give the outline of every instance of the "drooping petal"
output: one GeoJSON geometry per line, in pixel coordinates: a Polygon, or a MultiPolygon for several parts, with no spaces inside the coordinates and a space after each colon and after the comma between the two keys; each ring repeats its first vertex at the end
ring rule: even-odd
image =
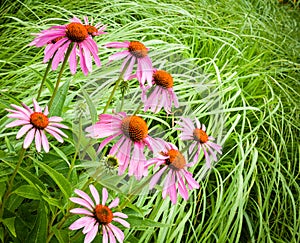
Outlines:
{"type": "Polygon", "coordinates": [[[32,128],[34,126],[31,124],[26,124],[28,125],[24,125],[18,132],[16,136],[16,139],[19,139],[20,138],[32,128]]]}
{"type": "Polygon", "coordinates": [[[98,230],[98,222],[86,235],[85,240],[84,238],[84,243],[89,243],[93,241],[97,234],[98,230]]]}
{"type": "Polygon", "coordinates": [[[41,135],[41,139],[43,148],[46,153],[48,153],[50,148],[49,147],[49,143],[47,138],[43,130],[40,131],[41,135]]]}
{"type": "Polygon", "coordinates": [[[77,189],[74,190],[75,194],[76,194],[81,197],[88,202],[91,206],[91,207],[95,207],[95,204],[94,203],[88,194],[87,194],[81,190],[77,189]]]}
{"type": "Polygon", "coordinates": [[[108,197],[108,192],[106,188],[103,188],[102,193],[102,205],[105,205],[108,197]]]}
{"type": "Polygon", "coordinates": [[[91,216],[93,216],[93,213],[92,213],[86,209],[82,208],[73,208],[75,209],[71,209],[70,212],[74,214],[81,214],[91,216]]]}
{"type": "Polygon", "coordinates": [[[33,141],[36,129],[35,128],[31,130],[27,133],[27,134],[24,140],[23,147],[25,149],[27,149],[30,145],[32,142],[33,141]]]}
{"type": "Polygon", "coordinates": [[[35,142],[37,151],[40,152],[41,152],[41,142],[42,144],[40,130],[36,129],[35,138],[35,142]]]}
{"type": "Polygon", "coordinates": [[[110,208],[114,208],[114,207],[118,206],[119,202],[119,198],[118,197],[116,198],[110,203],[108,207],[110,208]]]}
{"type": "Polygon", "coordinates": [[[93,218],[86,216],[87,217],[83,217],[78,219],[68,227],[70,228],[68,229],[73,230],[77,230],[81,228],[86,227],[84,226],[93,220],[93,218]]]}

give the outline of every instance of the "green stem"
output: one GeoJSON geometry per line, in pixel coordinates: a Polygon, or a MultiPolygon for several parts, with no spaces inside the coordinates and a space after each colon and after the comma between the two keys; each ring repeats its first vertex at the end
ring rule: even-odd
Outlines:
{"type": "Polygon", "coordinates": [[[122,210],[133,198],[135,194],[142,190],[145,186],[149,185],[149,183],[152,178],[152,176],[149,176],[142,184],[134,189],[129,195],[126,199],[119,207],[120,210],[122,210]]]}
{"type": "Polygon", "coordinates": [[[76,148],[74,156],[71,162],[71,164],[67,177],[68,181],[70,177],[73,169],[74,169],[75,164],[77,156],[79,152],[80,148],[81,133],[82,125],[82,115],[79,115],[78,133],[78,139],[76,148]]]}
{"type": "Polygon", "coordinates": [[[42,89],[45,82],[47,76],[49,72],[50,68],[52,64],[53,59],[52,57],[49,61],[44,74],[42,81],[40,85],[40,86],[36,100],[38,101],[41,95],[42,89]]]}
{"type": "Polygon", "coordinates": [[[58,75],[58,76],[55,88],[54,89],[53,93],[49,102],[48,109],[50,110],[51,107],[55,96],[58,90],[58,89],[61,79],[64,69],[67,63],[69,57],[73,48],[74,43],[72,42],[69,46],[65,55],[60,71],[58,75]]]}
{"type": "Polygon", "coordinates": [[[11,190],[13,186],[14,179],[23,160],[25,153],[26,149],[22,148],[22,150],[20,152],[19,158],[18,162],[16,166],[8,183],[8,187],[2,201],[0,214],[0,218],[1,220],[4,212],[4,210],[5,204],[11,192],[11,190]]]}
{"type": "Polygon", "coordinates": [[[138,107],[133,114],[134,115],[138,114],[137,113],[143,105],[143,103],[141,103],[138,107]]]}
{"type": "Polygon", "coordinates": [[[131,60],[130,58],[125,65],[119,76],[111,93],[104,109],[102,113],[106,113],[107,110],[113,97],[116,90],[122,80],[125,73],[128,67],[131,60]]]}

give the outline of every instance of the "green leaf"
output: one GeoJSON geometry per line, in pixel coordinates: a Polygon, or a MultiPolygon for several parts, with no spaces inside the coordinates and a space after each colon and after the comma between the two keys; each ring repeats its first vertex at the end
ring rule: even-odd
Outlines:
{"type": "Polygon", "coordinates": [[[50,112],[50,116],[61,116],[64,105],[69,87],[70,80],[68,80],[59,88],[54,98],[50,112]]]}
{"type": "Polygon", "coordinates": [[[58,148],[52,144],[50,143],[51,146],[55,151],[68,165],[69,167],[70,165],[70,163],[67,157],[64,153],[63,151],[62,151],[58,148]]]}
{"type": "Polygon", "coordinates": [[[11,217],[13,218],[7,218],[2,220],[3,223],[14,237],[16,237],[15,226],[14,224],[15,220],[16,217],[11,217]]]}
{"type": "Polygon", "coordinates": [[[61,229],[59,230],[55,227],[52,228],[52,229],[55,235],[55,236],[59,242],[60,243],[70,242],[69,233],[69,231],[67,230],[61,230],[61,229]]]}
{"type": "Polygon", "coordinates": [[[35,243],[46,242],[47,236],[47,232],[48,220],[47,213],[44,202],[42,201],[40,201],[38,210],[38,214],[33,228],[32,229],[30,233],[24,242],[29,243],[35,243]]]}
{"type": "Polygon", "coordinates": [[[56,207],[60,209],[62,209],[62,206],[60,200],[54,198],[43,196],[42,195],[43,200],[47,202],[48,204],[56,207]]]}
{"type": "Polygon", "coordinates": [[[64,176],[53,169],[49,166],[39,161],[35,161],[39,166],[41,168],[53,179],[60,189],[64,195],[66,199],[68,199],[72,192],[72,190],[71,186],[69,182],[64,176]]]}
{"type": "Polygon", "coordinates": [[[82,91],[85,99],[86,99],[87,105],[88,105],[91,117],[93,123],[95,123],[98,119],[97,111],[92,101],[89,96],[85,90],[82,91]]]}
{"type": "Polygon", "coordinates": [[[30,185],[22,185],[12,192],[22,197],[35,200],[39,200],[41,199],[41,195],[39,191],[34,187],[30,185]]]}
{"type": "Polygon", "coordinates": [[[169,227],[173,226],[169,224],[165,224],[157,222],[153,220],[148,219],[136,216],[137,215],[128,215],[128,218],[125,220],[128,221],[130,223],[130,227],[132,228],[136,227],[134,228],[154,227],[169,227]]]}

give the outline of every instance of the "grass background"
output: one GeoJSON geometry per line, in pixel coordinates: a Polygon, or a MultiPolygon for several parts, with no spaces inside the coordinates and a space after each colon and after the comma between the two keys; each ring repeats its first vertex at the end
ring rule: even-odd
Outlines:
{"type": "MultiPolygon", "coordinates": [[[[141,40],[151,47],[150,55],[155,65],[161,65],[174,72],[175,88],[183,108],[179,114],[196,116],[207,125],[211,133],[223,147],[224,155],[204,179],[201,164],[194,171],[196,178],[201,179],[201,189],[193,191],[188,202],[179,200],[177,205],[171,206],[168,200],[162,200],[159,191],[150,196],[145,195],[135,198],[134,204],[139,207],[141,216],[167,225],[151,224],[132,222],[133,227],[126,231],[126,242],[295,242],[299,242],[300,223],[299,152],[299,122],[300,34],[299,25],[300,21],[299,6],[291,4],[282,5],[275,1],[240,1],[228,0],[210,1],[206,0],[192,1],[82,1],[74,3],[70,1],[26,1],[1,1],[0,14],[0,91],[0,128],[1,154],[16,153],[20,148],[21,142],[15,140],[16,130],[4,129],[8,121],[5,109],[12,103],[24,102],[30,104],[32,97],[37,92],[45,67],[42,63],[43,48],[27,47],[33,38],[32,33],[38,32],[55,24],[64,24],[73,16],[93,16],[96,22],[101,22],[108,25],[107,34],[96,39],[99,47],[110,41],[141,40]]],[[[100,47],[100,56],[104,66],[94,71],[88,78],[79,73],[73,77],[64,109],[64,120],[73,125],[74,113],[82,89],[86,89],[100,114],[112,88],[110,84],[116,77],[118,63],[106,66],[108,56],[114,52],[100,47]]],[[[37,200],[29,201],[19,199],[18,207],[10,207],[9,212],[16,212],[17,217],[15,221],[16,237],[7,232],[4,239],[21,243],[25,226],[17,222],[22,221],[21,207],[29,203],[34,206],[37,200]]],[[[177,132],[171,131],[172,119],[161,112],[158,116],[148,115],[148,122],[160,131],[162,127],[167,130],[166,137],[171,136],[178,144],[177,132]]],[[[69,168],[51,154],[42,160],[64,174],[69,168]]],[[[70,159],[74,154],[72,146],[77,138],[70,133],[70,139],[59,147],[70,159]]],[[[79,188],[81,178],[86,178],[78,158],[76,172],[72,182],[72,188],[79,188]]],[[[42,103],[46,103],[56,76],[56,72],[50,72],[42,103]]],[[[48,213],[47,226],[47,235],[51,234],[51,226],[59,222],[61,216],[48,213]]],[[[135,101],[136,90],[132,82],[125,109],[130,110],[135,101]]],[[[82,241],[81,232],[75,236],[67,231],[67,223],[60,228],[73,242],[82,241]]],[[[1,183],[5,182],[10,171],[2,164],[1,183]]],[[[63,81],[72,78],[67,70],[63,81]]],[[[33,170],[37,165],[31,164],[24,169],[33,170]]],[[[113,103],[118,107],[119,93],[113,103]]],[[[59,242],[57,235],[50,241],[59,242]]],[[[31,231],[36,219],[26,231],[31,231]]],[[[22,179],[18,177],[18,183],[22,183],[22,179]]]]}

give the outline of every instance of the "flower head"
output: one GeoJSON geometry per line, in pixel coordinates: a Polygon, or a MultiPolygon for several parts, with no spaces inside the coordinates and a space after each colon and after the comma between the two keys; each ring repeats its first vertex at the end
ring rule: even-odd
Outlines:
{"type": "MultiPolygon", "coordinates": [[[[52,63],[52,69],[56,70],[59,64],[59,63],[63,61],[67,50],[71,44],[73,45],[70,51],[69,62],[71,73],[74,74],[76,73],[77,65],[77,55],[79,55],[80,61],[80,65],[82,70],[85,75],[92,71],[92,55],[94,59],[97,66],[101,66],[100,60],[98,56],[98,48],[96,43],[91,37],[95,35],[104,34],[103,30],[105,29],[105,26],[98,30],[94,25],[95,29],[91,30],[89,26],[83,24],[78,18],[74,17],[69,24],[65,25],[58,26],[54,26],[37,34],[37,37],[28,45],[39,47],[46,45],[45,51],[44,62],[46,62],[53,58],[52,63]]],[[[88,23],[86,16],[84,21],[88,23]]]]}
{"type": "Polygon", "coordinates": [[[123,70],[126,64],[128,65],[125,73],[124,74],[124,79],[128,80],[128,78],[132,73],[134,64],[137,63],[137,69],[136,73],[141,77],[139,81],[142,88],[147,80],[149,86],[152,86],[152,62],[148,55],[148,51],[149,49],[145,47],[145,45],[138,41],[126,41],[124,42],[115,42],[109,43],[105,45],[106,47],[119,48],[127,48],[127,50],[120,52],[114,54],[109,57],[109,61],[118,60],[125,58],[125,59],[122,65],[121,70],[123,70]]]}
{"type": "Polygon", "coordinates": [[[119,212],[115,212],[113,213],[111,209],[119,205],[119,198],[115,198],[107,207],[106,204],[108,197],[108,193],[105,187],[102,191],[102,200],[100,205],[100,200],[99,193],[93,185],[90,185],[89,188],[94,200],[91,199],[89,195],[82,191],[78,189],[75,190],[75,193],[80,197],[71,197],[70,200],[86,208],[75,208],[70,210],[71,213],[86,215],[83,217],[78,219],[73,223],[69,227],[70,230],[77,230],[83,228],[83,233],[86,234],[84,242],[89,243],[95,238],[100,227],[102,228],[103,238],[103,243],[116,242],[115,238],[121,243],[123,242],[124,238],[124,234],[119,228],[112,224],[112,221],[117,222],[128,228],[131,225],[122,218],[129,218],[126,214],[119,212]]]}
{"type": "Polygon", "coordinates": [[[207,167],[211,168],[211,163],[210,154],[215,162],[216,160],[217,162],[217,157],[215,151],[214,153],[213,149],[215,150],[220,154],[222,154],[222,150],[221,152],[222,147],[218,144],[211,142],[215,140],[212,136],[208,136],[206,132],[206,128],[204,124],[201,125],[201,124],[197,118],[195,118],[196,127],[190,118],[186,118],[182,117],[180,122],[175,122],[182,127],[176,129],[182,131],[180,138],[183,140],[191,140],[193,141],[190,147],[189,148],[189,153],[191,154],[195,154],[193,163],[197,163],[198,159],[201,149],[204,153],[207,167]]]}
{"type": "Polygon", "coordinates": [[[154,139],[148,135],[148,128],[146,123],[140,116],[128,116],[124,111],[113,115],[107,114],[102,114],[99,116],[99,120],[96,124],[86,128],[87,136],[94,138],[102,138],[107,137],[100,145],[98,151],[102,150],[111,140],[118,137],[119,139],[112,147],[109,153],[111,155],[115,155],[119,161],[119,175],[123,174],[129,165],[129,175],[135,175],[136,179],[141,179],[142,176],[146,176],[148,172],[147,168],[145,167],[146,161],[145,155],[143,153],[146,144],[152,151],[159,146],[154,139]]]}
{"type": "Polygon", "coordinates": [[[48,107],[46,106],[43,112],[41,108],[35,99],[33,99],[34,111],[26,105],[22,103],[22,107],[12,104],[10,105],[16,110],[6,109],[12,114],[6,115],[10,118],[15,118],[18,119],[6,125],[7,128],[12,127],[19,126],[23,126],[18,132],[16,137],[17,139],[21,138],[24,134],[28,133],[27,134],[24,140],[23,147],[25,149],[29,147],[35,137],[35,142],[37,151],[40,152],[42,146],[45,152],[49,152],[49,145],[48,140],[45,134],[47,132],[54,137],[60,142],[63,142],[63,138],[61,136],[67,137],[67,135],[58,128],[63,128],[67,129],[68,127],[64,125],[59,123],[63,118],[55,116],[51,117],[48,117],[48,107]]]}
{"type": "Polygon", "coordinates": [[[161,166],[164,167],[160,168],[152,178],[150,182],[150,189],[152,189],[158,182],[163,175],[166,174],[162,193],[162,197],[165,198],[168,194],[173,204],[176,204],[177,200],[177,190],[182,197],[186,200],[188,199],[188,191],[186,187],[185,182],[187,183],[189,189],[191,190],[195,188],[198,189],[199,185],[197,181],[193,178],[192,173],[188,172],[187,168],[192,166],[192,163],[186,163],[185,158],[175,145],[167,142],[161,141],[161,143],[165,145],[161,149],[160,153],[156,157],[152,159],[147,162],[147,166],[155,164],[155,169],[161,166]]]}
{"type": "MultiPolygon", "coordinates": [[[[146,95],[146,91],[151,88],[149,87],[151,86],[147,86],[143,89],[142,94],[142,101],[143,99],[145,105],[144,110],[145,111],[146,111],[150,108],[152,112],[156,113],[160,111],[163,106],[164,108],[167,113],[171,113],[172,103],[174,103],[174,106],[178,109],[179,105],[177,97],[173,90],[173,79],[171,75],[167,72],[163,70],[159,70],[155,69],[153,71],[153,85],[156,85],[152,89],[152,91],[148,97],[146,95]]],[[[139,79],[140,78],[137,74],[137,78],[139,79]]]]}

